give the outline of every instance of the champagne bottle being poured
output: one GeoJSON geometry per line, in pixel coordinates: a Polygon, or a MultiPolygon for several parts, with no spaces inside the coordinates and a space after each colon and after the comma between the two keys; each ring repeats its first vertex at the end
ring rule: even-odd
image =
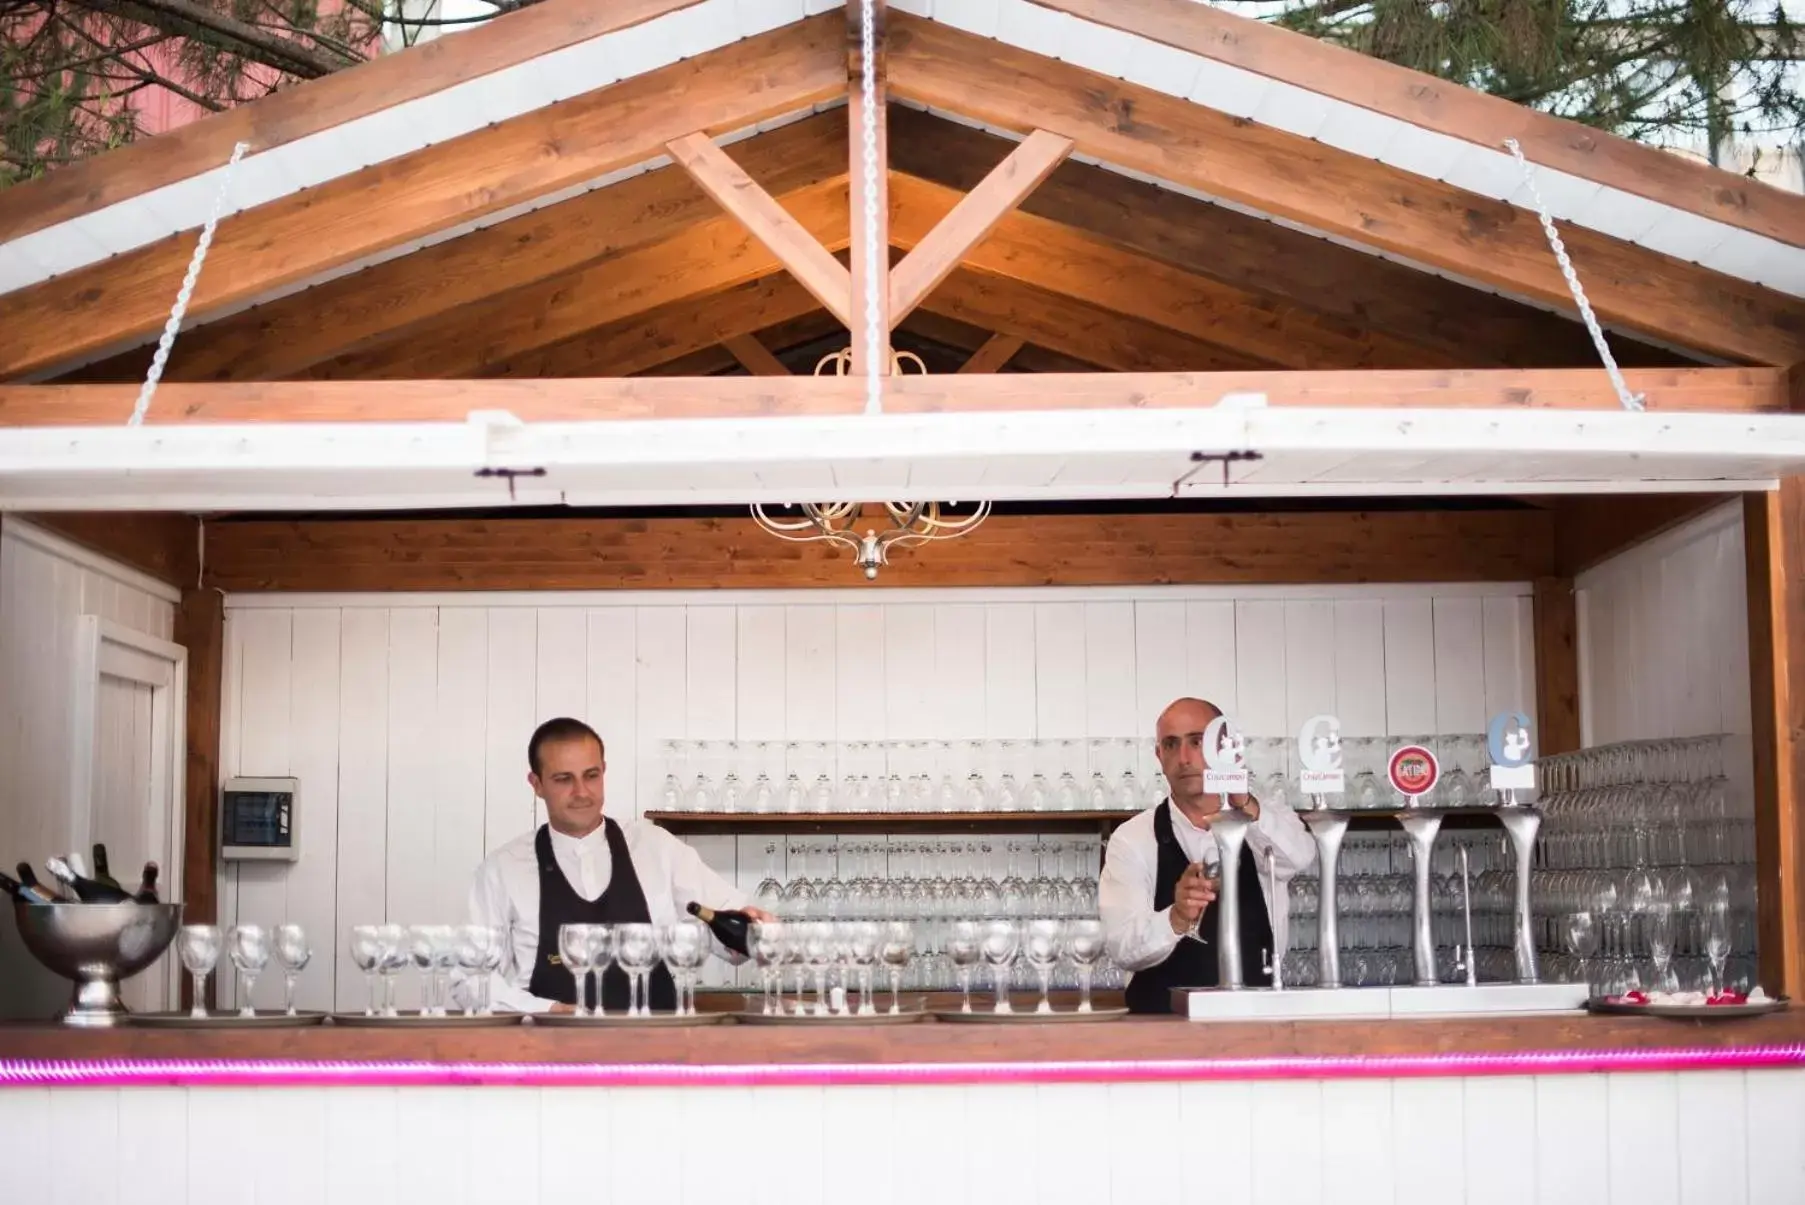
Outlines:
{"type": "Polygon", "coordinates": [[[735,910],[714,910],[693,901],[687,905],[687,911],[704,922],[725,947],[743,955],[749,955],[750,935],[752,919],[746,912],[735,910]]]}

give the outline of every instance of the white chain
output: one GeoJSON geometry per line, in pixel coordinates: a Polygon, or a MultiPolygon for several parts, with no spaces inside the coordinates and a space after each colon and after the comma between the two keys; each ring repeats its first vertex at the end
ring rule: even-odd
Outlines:
{"type": "Polygon", "coordinates": [[[1571,260],[1557,231],[1547,206],[1536,184],[1533,168],[1528,163],[1517,140],[1513,138],[1504,143],[1517,161],[1536,207],[1542,227],[1574,300],[1622,405],[1626,409],[1641,412],[1644,408],[1644,395],[1630,393],[1583,289],[1571,260]]]}
{"type": "Polygon", "coordinates": [[[239,141],[234,148],[219,185],[210,214],[204,226],[159,342],[148,373],[128,422],[129,426],[137,427],[142,424],[165,368],[175,338],[190,301],[224,206],[235,169],[250,144],[239,141]]]}
{"type": "Polygon", "coordinates": [[[887,247],[878,247],[878,168],[876,75],[875,70],[874,0],[861,0],[861,19],[862,177],[864,185],[864,266],[867,289],[864,303],[866,335],[867,391],[866,414],[879,414],[882,409],[882,377],[888,368],[882,357],[883,335],[879,328],[882,319],[878,292],[880,280],[880,255],[888,256],[887,247]]]}

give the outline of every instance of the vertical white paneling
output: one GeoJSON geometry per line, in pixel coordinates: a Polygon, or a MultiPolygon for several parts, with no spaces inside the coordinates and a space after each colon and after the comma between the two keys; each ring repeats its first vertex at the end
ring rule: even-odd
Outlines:
{"type": "MultiPolygon", "coordinates": [[[[539,608],[536,619],[535,726],[556,717],[575,718],[587,722],[587,618],[583,609],[574,607],[539,608]]],[[[530,825],[535,828],[546,821],[544,805],[535,798],[530,825]]]]}
{"type": "Polygon", "coordinates": [[[1745,1073],[1749,1201],[1754,1202],[1805,1201],[1805,1143],[1799,1142],[1799,1119],[1805,1116],[1805,1074],[1797,1070],[1753,1070],[1745,1073]]]}
{"type": "Polygon", "coordinates": [[[1392,1080],[1391,1125],[1395,1201],[1400,1205],[1438,1205],[1449,1197],[1448,1186],[1466,1183],[1462,1080],[1449,1077],[1392,1080]]]}
{"type": "Polygon", "coordinates": [[[1154,713],[1139,712],[1135,670],[1138,663],[1136,640],[1136,607],[1133,602],[1085,603],[1084,610],[1085,692],[1086,712],[1084,732],[1071,734],[1098,737],[1117,737],[1137,734],[1149,727],[1154,713]]]}
{"type": "Polygon", "coordinates": [[[300,859],[287,868],[284,918],[303,927],[314,955],[297,984],[297,1008],[330,1009],[335,999],[336,891],[339,839],[341,612],[328,609],[306,609],[292,613],[293,671],[289,714],[292,727],[289,761],[290,771],[299,781],[300,803],[305,812],[300,859]]]}
{"type": "MultiPolygon", "coordinates": [[[[389,638],[387,850],[386,912],[389,920],[406,925],[433,924],[450,919],[439,914],[439,873],[428,852],[436,847],[436,792],[440,783],[436,762],[441,748],[437,737],[438,615],[436,608],[417,606],[391,609],[389,638]]],[[[419,1008],[418,976],[402,976],[397,990],[398,1008],[419,1008]]]]}
{"type": "Polygon", "coordinates": [[[657,760],[640,775],[641,782],[653,787],[642,795],[641,804],[634,814],[648,810],[657,797],[657,784],[675,768],[665,762],[665,744],[685,740],[687,681],[687,642],[685,610],[677,607],[638,607],[635,612],[637,673],[635,686],[639,727],[639,742],[642,755],[657,760]]]}
{"type": "MultiPolygon", "coordinates": [[[[836,667],[837,635],[833,608],[819,605],[797,605],[784,608],[786,658],[784,680],[786,735],[792,741],[806,742],[829,740],[836,731],[836,667]]],[[[814,766],[803,766],[804,775],[814,772],[814,766]]],[[[810,756],[807,747],[798,750],[801,757],[810,756]]]]}
{"type": "Polygon", "coordinates": [[[1390,1205],[1394,1198],[1394,1143],[1378,1139],[1391,1115],[1391,1101],[1376,1094],[1373,1080],[1340,1080],[1321,1084],[1322,1116],[1321,1138],[1322,1182],[1332,1193],[1324,1196],[1339,1205],[1390,1205]]]}
{"type": "Polygon", "coordinates": [[[588,683],[586,691],[590,721],[603,738],[606,752],[605,789],[605,810],[618,821],[639,815],[641,768],[645,761],[640,752],[637,701],[636,627],[634,610],[628,607],[593,608],[587,612],[588,683]]]}
{"type": "Polygon", "coordinates": [[[1484,633],[1482,600],[1468,597],[1444,598],[1433,601],[1435,704],[1435,733],[1457,734],[1480,732],[1485,726],[1484,633]]]}
{"type": "Polygon", "coordinates": [[[1340,714],[1336,657],[1336,608],[1333,602],[1311,600],[1285,603],[1283,616],[1285,684],[1285,709],[1280,726],[1264,735],[1293,738],[1305,720],[1316,714],[1340,714]]]}
{"type": "Polygon", "coordinates": [[[736,629],[735,712],[737,737],[742,741],[782,742],[787,734],[787,626],[785,609],[779,606],[748,606],[736,608],[736,629]]]}
{"type": "MultiPolygon", "coordinates": [[[[1198,697],[1215,703],[1225,714],[1238,717],[1241,713],[1237,666],[1238,657],[1237,608],[1232,601],[1201,601],[1186,604],[1185,629],[1185,657],[1186,681],[1180,696],[1198,697]]],[[[1150,719],[1145,730],[1151,737],[1152,723],[1150,719]]]]}
{"type": "Polygon", "coordinates": [[[1739,512],[1734,521],[1727,524],[1717,544],[1715,561],[1707,578],[1720,592],[1715,621],[1720,629],[1714,639],[1725,652],[1723,659],[1714,664],[1714,677],[1720,688],[1721,729],[1726,732],[1745,735],[1751,733],[1751,693],[1748,625],[1745,530],[1739,512]]]}
{"type": "MultiPolygon", "coordinates": [[[[571,1087],[540,1089],[540,1125],[536,1142],[522,1149],[538,1164],[540,1200],[548,1203],[607,1200],[598,1190],[602,1173],[598,1169],[607,1169],[616,1158],[611,1136],[612,1092],[597,1088],[571,1087]],[[584,1158],[571,1158],[572,1151],[584,1151],[584,1158]]],[[[519,1202],[519,1194],[511,1192],[499,1195],[497,1199],[519,1202]]]]}
{"type": "Polygon", "coordinates": [[[947,604],[934,606],[934,677],[929,736],[943,740],[973,737],[985,731],[987,703],[987,610],[983,605],[947,604]]]}
{"type": "MultiPolygon", "coordinates": [[[[1178,1161],[1176,1199],[1199,1202],[1209,1200],[1244,1202],[1254,1199],[1254,1150],[1253,1083],[1243,1081],[1224,1080],[1180,1083],[1179,1115],[1186,1134],[1209,1133],[1212,1137],[1212,1157],[1207,1159],[1185,1159],[1178,1161]]],[[[1302,1137],[1315,1133],[1303,1128],[1308,1121],[1298,1120],[1288,1123],[1302,1137]]]]}
{"type": "MultiPolygon", "coordinates": [[[[292,1088],[281,1092],[260,1094],[258,1100],[259,1123],[267,1133],[280,1134],[287,1150],[321,1152],[326,1144],[328,1095],[322,1088],[292,1088]]],[[[328,1205],[326,1168],[320,1158],[277,1159],[263,1158],[255,1161],[245,1195],[260,1205],[328,1205]]]]}
{"type": "Polygon", "coordinates": [[[74,1092],[60,1091],[49,1094],[49,1142],[46,1150],[34,1153],[34,1158],[48,1158],[51,1166],[56,1169],[54,1199],[93,1205],[108,1205],[137,1198],[119,1196],[118,1184],[108,1160],[93,1158],[93,1151],[113,1149],[119,1140],[119,1096],[113,1092],[74,1092]]]}
{"type": "MultiPolygon", "coordinates": [[[[470,1095],[468,1120],[470,1139],[465,1165],[467,1200],[475,1205],[487,1202],[551,1200],[543,1185],[545,1160],[522,1155],[538,1152],[544,1120],[544,1090],[530,1087],[494,1087],[470,1095]]],[[[593,1166],[594,1136],[582,1145],[593,1166]]]]}
{"type": "Polygon", "coordinates": [[[468,920],[468,894],[473,873],[486,854],[485,844],[488,735],[488,611],[474,607],[448,607],[439,611],[437,657],[437,737],[434,852],[436,901],[434,914],[443,924],[468,920]]]}
{"type": "Polygon", "coordinates": [[[1186,603],[1174,601],[1140,601],[1135,604],[1135,647],[1134,680],[1136,696],[1133,725],[1120,732],[1095,732],[1093,736],[1144,736],[1150,733],[1160,712],[1175,699],[1196,693],[1187,657],[1186,603]]]}
{"type": "MultiPolygon", "coordinates": [[[[1255,1082],[1250,1087],[1250,1129],[1247,1147],[1252,1161],[1252,1202],[1256,1205],[1315,1205],[1319,1202],[1339,1202],[1339,1187],[1326,1192],[1320,1141],[1300,1141],[1298,1135],[1320,1135],[1323,1123],[1322,1083],[1309,1080],[1255,1082]]],[[[1388,1084],[1373,1080],[1372,1106],[1368,1116],[1376,1118],[1387,1116],[1388,1084]]]]}
{"type": "MultiPolygon", "coordinates": [[[[238,769],[240,775],[280,777],[290,775],[290,750],[294,735],[291,719],[293,675],[293,612],[271,609],[245,615],[238,631],[241,647],[239,712],[241,727],[238,769]]],[[[236,911],[231,923],[272,927],[286,920],[288,904],[287,881],[292,869],[291,863],[249,861],[236,864],[236,911]]],[[[281,976],[272,962],[255,980],[253,1006],[260,1009],[277,1007],[282,997],[281,976]]],[[[230,984],[232,1002],[243,1005],[239,990],[242,983],[223,952],[216,973],[223,990],[230,984]]],[[[301,831],[302,857],[307,857],[307,835],[301,831]]]]}
{"type": "Polygon", "coordinates": [[[537,698],[538,656],[538,611],[528,608],[493,608],[487,609],[485,775],[483,849],[487,855],[535,825],[535,797],[526,777],[529,771],[528,742],[540,719],[537,698]]]}
{"type": "Polygon", "coordinates": [[[1287,677],[1285,625],[1287,604],[1279,602],[1244,602],[1235,604],[1236,709],[1229,713],[1250,736],[1279,737],[1287,730],[1286,689],[1287,677]]]}
{"type": "MultiPolygon", "coordinates": [[[[184,1205],[189,1201],[186,1153],[188,1110],[187,1090],[179,1088],[144,1087],[118,1093],[118,1131],[116,1153],[111,1169],[119,1200],[134,1205],[184,1205]]],[[[0,1144],[0,1165],[20,1169],[21,1164],[6,1159],[0,1144]]],[[[0,1132],[8,1122],[0,1115],[0,1132]]],[[[12,1186],[17,1190],[23,1188],[16,1179],[12,1186]]]]}
{"type": "Polygon", "coordinates": [[[0,1094],[0,1167],[6,1170],[9,1193],[25,1199],[55,1200],[62,1169],[45,1156],[51,1145],[51,1093],[50,1089],[10,1087],[0,1094]]]}
{"type": "MultiPolygon", "coordinates": [[[[335,929],[335,996],[338,1009],[361,1009],[369,1003],[364,978],[349,959],[348,932],[353,926],[387,921],[387,810],[389,771],[389,612],[383,608],[345,608],[340,623],[339,705],[337,730],[339,754],[335,929]]],[[[316,958],[325,955],[325,949],[316,947],[316,958]]],[[[240,612],[228,615],[235,624],[240,612]]]]}
{"type": "Polygon", "coordinates": [[[1435,732],[1437,671],[1435,663],[1434,608],[1431,600],[1419,597],[1389,599],[1384,603],[1386,728],[1388,735],[1409,736],[1429,734],[1435,732]]]}
{"type": "Polygon", "coordinates": [[[1036,662],[1036,609],[1032,604],[996,603],[985,606],[985,658],[986,710],[982,735],[992,739],[1033,737],[1037,721],[1036,662]]]}
{"type": "Polygon", "coordinates": [[[840,741],[867,741],[885,737],[885,695],[884,686],[885,654],[884,631],[885,608],[875,605],[847,605],[834,608],[835,640],[836,724],[840,741]]]}
{"type": "MultiPolygon", "coordinates": [[[[1689,1073],[1678,1077],[1679,1199],[1683,1205],[1750,1205],[1751,1201],[1782,1199],[1774,1196],[1750,1198],[1749,1147],[1751,1134],[1748,1113],[1748,1086],[1746,1073],[1739,1071],[1689,1073]]],[[[1805,1125],[1805,1114],[1796,1119],[1805,1125]]]]}
{"type": "Polygon", "coordinates": [[[892,740],[919,740],[931,735],[931,712],[935,704],[936,632],[934,607],[917,605],[900,605],[883,608],[885,735],[892,740]]]}
{"type": "Polygon", "coordinates": [[[1679,1200],[1679,1146],[1683,1138],[1679,1129],[1677,1076],[1668,1072],[1636,1075],[1615,1075],[1608,1077],[1608,1138],[1610,1197],[1611,1205],[1671,1205],[1679,1200]]]}
{"type": "Polygon", "coordinates": [[[1595,1205],[1611,1199],[1612,1169],[1609,1120],[1611,1105],[1610,1078],[1606,1076],[1548,1076],[1535,1079],[1534,1139],[1536,1154],[1538,1201],[1544,1205],[1595,1205]]]}
{"type": "MultiPolygon", "coordinates": [[[[400,1147],[398,1118],[400,1089],[385,1087],[332,1089],[324,1150],[328,1201],[373,1200],[400,1201],[404,1190],[411,1192],[412,1186],[408,1173],[414,1157],[400,1147]]],[[[591,1141],[599,1141],[603,1135],[595,1135],[591,1141]]]]}
{"type": "MultiPolygon", "coordinates": [[[[726,754],[720,743],[734,739],[735,731],[736,672],[736,615],[733,608],[722,606],[693,606],[686,609],[686,660],[685,733],[689,739],[710,741],[719,756],[726,754]]],[[[710,768],[710,777],[718,782],[727,768],[723,765],[710,768]]]]}
{"type": "Polygon", "coordinates": [[[1348,736],[1380,736],[1386,734],[1386,686],[1385,603],[1377,599],[1344,599],[1333,603],[1336,714],[1348,736]]]}
{"type": "Polygon", "coordinates": [[[1080,737],[1086,734],[1086,621],[1083,603],[1047,603],[1034,607],[1036,721],[1033,735],[1042,738],[1080,737]]]}
{"type": "Polygon", "coordinates": [[[1486,718],[1507,711],[1520,711],[1529,716],[1533,727],[1536,718],[1535,707],[1533,601],[1529,598],[1487,597],[1482,600],[1482,620],[1484,699],[1483,711],[1486,718]]]}
{"type": "Polygon", "coordinates": [[[1538,1168],[1533,1122],[1536,1106],[1535,1080],[1528,1077],[1471,1077],[1464,1080],[1463,1120],[1467,1194],[1467,1205],[1512,1205],[1537,1200],[1538,1168]],[[1505,1148],[1504,1135],[1520,1135],[1505,1148]]]}

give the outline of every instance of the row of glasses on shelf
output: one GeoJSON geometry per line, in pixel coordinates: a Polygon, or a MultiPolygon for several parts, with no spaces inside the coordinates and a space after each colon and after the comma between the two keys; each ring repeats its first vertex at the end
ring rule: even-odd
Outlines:
{"type": "Polygon", "coordinates": [[[765,875],[753,892],[756,905],[786,918],[907,919],[994,916],[1083,916],[1095,914],[1097,893],[1095,841],[1008,841],[796,842],[788,848],[795,872],[786,880],[779,878],[779,844],[767,843],[765,875]]]}
{"type": "MultiPolygon", "coordinates": [[[[1161,801],[1168,793],[1152,740],[1142,737],[1080,739],[890,740],[840,742],[666,741],[661,744],[665,773],[655,806],[660,811],[702,813],[888,814],[1137,811],[1161,801]]],[[[1370,809],[1394,808],[1407,802],[1388,783],[1385,766],[1391,751],[1402,744],[1421,744],[1436,752],[1442,778],[1415,806],[1481,806],[1497,802],[1487,779],[1486,737],[1459,735],[1341,738],[1346,791],[1324,798],[1328,806],[1370,809]]],[[[1246,760],[1256,795],[1268,803],[1312,807],[1296,785],[1299,762],[1293,739],[1250,736],[1246,741],[1246,760]]]]}
{"type": "Polygon", "coordinates": [[[505,955],[505,934],[498,927],[474,924],[405,926],[390,923],[352,926],[349,951],[353,964],[365,974],[369,994],[364,1016],[396,1017],[396,977],[400,971],[412,965],[422,976],[421,1016],[440,1017],[450,1015],[453,978],[461,971],[466,990],[464,1013],[491,1016],[490,976],[500,967],[505,955]]]}
{"type": "Polygon", "coordinates": [[[669,923],[565,924],[558,931],[559,958],[575,980],[576,996],[575,1015],[604,1015],[600,989],[602,977],[611,965],[617,965],[630,981],[629,1017],[650,1015],[648,975],[662,960],[677,990],[677,1015],[695,1015],[694,991],[698,974],[710,953],[708,928],[700,921],[686,916],[669,923]],[[587,987],[591,973],[596,977],[596,1005],[592,1011],[587,1003],[587,987]]]}
{"type": "Polygon", "coordinates": [[[312,953],[301,925],[289,923],[270,929],[258,924],[239,924],[224,932],[215,925],[188,925],[178,932],[178,957],[193,981],[192,1016],[208,1017],[204,1001],[205,982],[217,965],[223,949],[242,982],[244,1004],[237,1015],[247,1018],[255,1016],[251,995],[254,983],[274,955],[285,976],[285,1011],[288,1016],[297,1015],[294,1000],[298,977],[312,959],[312,953]]]}

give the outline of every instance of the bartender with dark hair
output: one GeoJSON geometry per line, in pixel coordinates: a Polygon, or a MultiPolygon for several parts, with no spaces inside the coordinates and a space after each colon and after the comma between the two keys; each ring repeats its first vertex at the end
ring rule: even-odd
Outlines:
{"type": "MultiPolygon", "coordinates": [[[[1180,698],[1163,710],[1156,724],[1157,754],[1171,793],[1165,801],[1122,824],[1110,838],[1099,884],[1099,909],[1111,958],[1131,975],[1126,993],[1128,1007],[1135,1013],[1170,1013],[1173,988],[1217,986],[1218,849],[1209,825],[1222,808],[1222,798],[1204,793],[1203,737],[1210,722],[1223,713],[1212,702],[1194,698],[1180,698]]],[[[1289,807],[1263,808],[1251,795],[1235,795],[1227,803],[1251,819],[1238,876],[1243,983],[1269,987],[1274,925],[1283,923],[1288,905],[1286,881],[1315,863],[1315,844],[1302,822],[1289,807]],[[1264,851],[1273,850],[1273,882],[1264,876],[1264,851]]]]}
{"type": "MultiPolygon", "coordinates": [[[[470,894],[471,921],[503,931],[503,962],[491,985],[496,1006],[523,1012],[571,1012],[576,1001],[575,980],[558,958],[558,930],[565,924],[667,923],[682,917],[691,900],[717,910],[740,909],[763,921],[772,917],[748,905],[750,898],[703,863],[696,851],[659,826],[639,820],[622,825],[604,815],[605,746],[598,733],[581,721],[561,717],[543,722],[529,740],[527,781],[546,807],[548,823],[494,851],[478,868],[470,894]]],[[[629,980],[617,965],[610,965],[600,979],[601,1004],[610,1012],[629,1008],[629,980]]],[[[661,963],[649,976],[649,1005],[656,1012],[676,1008],[675,984],[661,963]]],[[[744,957],[722,946],[710,935],[715,954],[736,962],[744,957]]],[[[591,986],[586,1003],[594,1006],[596,990],[591,986]]]]}

